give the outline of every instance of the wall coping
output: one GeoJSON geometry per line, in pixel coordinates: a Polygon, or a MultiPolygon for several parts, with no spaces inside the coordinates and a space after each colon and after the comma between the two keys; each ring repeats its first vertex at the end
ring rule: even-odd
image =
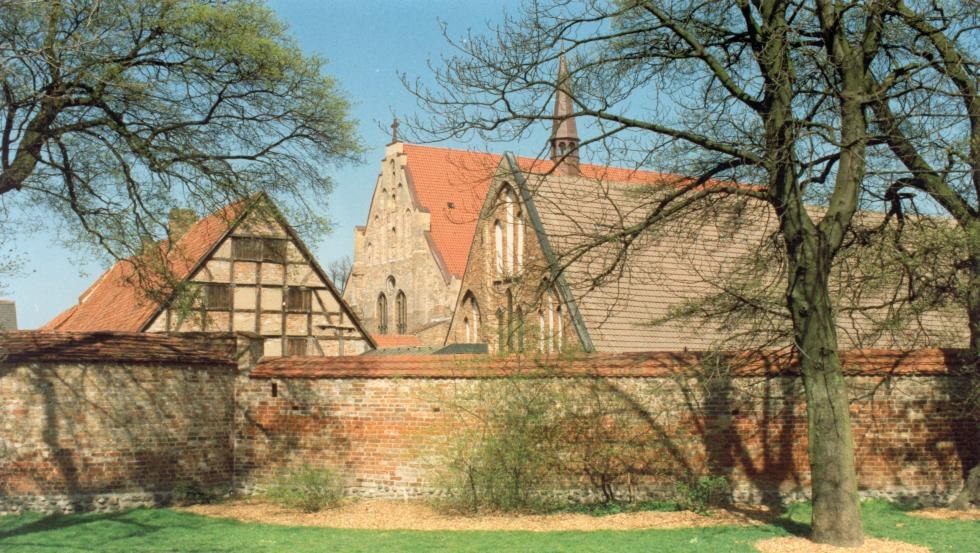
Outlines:
{"type": "Polygon", "coordinates": [[[79,362],[136,363],[226,366],[237,366],[235,356],[237,337],[235,333],[193,333],[185,335],[169,335],[148,333],[107,331],[85,332],[63,332],[39,330],[0,333],[0,363],[25,362],[79,362]]]}
{"type": "MultiPolygon", "coordinates": [[[[250,373],[250,378],[305,378],[309,379],[366,378],[420,378],[445,379],[490,378],[512,376],[543,377],[547,376],[564,377],[598,376],[603,377],[666,377],[702,374],[715,365],[711,360],[719,355],[690,351],[656,351],[658,352],[587,354],[576,356],[533,357],[472,355],[414,355],[315,357],[285,357],[262,359],[250,373]]],[[[916,376],[959,375],[967,364],[968,354],[966,350],[940,349],[901,350],[869,349],[841,351],[846,376],[916,376]]],[[[733,377],[799,376],[799,369],[793,355],[785,351],[773,352],[730,352],[721,354],[733,367],[726,374],[733,377]]]]}

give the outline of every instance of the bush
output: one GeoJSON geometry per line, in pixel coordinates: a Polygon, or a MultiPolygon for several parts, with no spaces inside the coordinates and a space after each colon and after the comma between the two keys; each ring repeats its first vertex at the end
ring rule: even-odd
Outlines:
{"type": "Polygon", "coordinates": [[[174,486],[171,495],[171,501],[176,505],[181,505],[208,504],[217,502],[220,497],[215,491],[204,488],[196,482],[192,481],[178,481],[174,486]]]}
{"type": "Polygon", "coordinates": [[[266,497],[272,502],[289,508],[301,510],[305,512],[315,512],[338,504],[343,495],[343,489],[339,478],[333,470],[327,469],[317,469],[305,464],[300,468],[293,471],[280,474],[276,480],[266,491],[266,497]]]}
{"type": "Polygon", "coordinates": [[[707,514],[711,507],[725,506],[731,502],[731,491],[729,483],[724,477],[701,476],[678,484],[676,488],[677,502],[682,509],[692,511],[699,514],[707,514]]]}
{"type": "Polygon", "coordinates": [[[482,391],[478,428],[459,433],[450,445],[442,486],[444,493],[441,506],[452,511],[472,512],[487,511],[538,511],[547,509],[549,502],[541,492],[556,480],[556,457],[550,446],[552,441],[548,436],[553,430],[553,419],[550,398],[522,384],[503,391],[488,388],[482,391]]]}

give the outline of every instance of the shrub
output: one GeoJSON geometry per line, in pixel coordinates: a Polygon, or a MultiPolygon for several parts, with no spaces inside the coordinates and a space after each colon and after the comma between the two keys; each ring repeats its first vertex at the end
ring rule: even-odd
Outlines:
{"type": "Polygon", "coordinates": [[[339,502],[343,495],[343,489],[339,478],[333,470],[313,468],[305,463],[301,468],[280,474],[272,485],[267,488],[265,496],[272,502],[289,508],[301,510],[305,512],[316,512],[328,507],[336,506],[339,502]]]}
{"type": "Polygon", "coordinates": [[[707,514],[711,507],[725,506],[731,502],[731,490],[728,481],[724,477],[700,476],[677,484],[676,491],[677,496],[676,501],[682,509],[692,511],[699,514],[707,514]]]}
{"type": "Polygon", "coordinates": [[[192,481],[178,481],[174,486],[171,495],[171,499],[174,504],[179,505],[209,504],[218,501],[221,495],[212,490],[204,488],[196,482],[192,481]]]}
{"type": "Polygon", "coordinates": [[[514,386],[504,390],[488,387],[481,391],[477,418],[481,423],[476,429],[459,433],[450,444],[441,486],[444,492],[442,506],[453,511],[475,512],[482,511],[538,511],[546,508],[549,502],[540,492],[554,482],[557,470],[549,436],[553,431],[554,424],[550,398],[521,383],[514,382],[514,386]]]}

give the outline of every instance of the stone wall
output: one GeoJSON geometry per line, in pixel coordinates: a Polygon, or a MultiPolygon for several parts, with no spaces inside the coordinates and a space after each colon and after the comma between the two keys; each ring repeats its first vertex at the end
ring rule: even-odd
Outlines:
{"type": "MultiPolygon", "coordinates": [[[[402,356],[342,360],[341,364],[292,361],[263,363],[237,386],[238,421],[236,479],[240,486],[259,482],[284,468],[306,462],[336,469],[345,475],[353,495],[402,497],[432,494],[444,445],[455,433],[467,431],[474,420],[452,408],[461,398],[484,394],[489,386],[506,386],[514,367],[500,367],[501,360],[402,356]]],[[[678,472],[729,476],[740,500],[804,499],[809,489],[805,406],[800,378],[791,371],[778,374],[760,368],[725,377],[688,374],[690,355],[650,354],[646,356],[592,356],[570,373],[526,380],[539,386],[600,387],[609,404],[617,403],[629,410],[632,439],[650,443],[651,465],[635,473],[631,491],[637,496],[654,496],[672,489],[678,472]]],[[[865,497],[912,498],[928,503],[942,502],[960,489],[966,471],[980,459],[980,432],[975,422],[961,417],[959,399],[968,380],[951,372],[942,353],[934,351],[905,357],[893,353],[854,366],[848,375],[860,487],[865,497]]]]}
{"type": "Polygon", "coordinates": [[[84,334],[21,333],[42,336],[27,348],[9,347],[9,339],[0,344],[6,360],[0,363],[0,513],[21,511],[68,512],[78,510],[105,510],[166,503],[177,485],[188,485],[202,490],[231,488],[233,468],[233,393],[236,365],[226,356],[229,336],[212,336],[208,349],[200,348],[201,340],[139,334],[120,337],[120,333],[84,334]]]}

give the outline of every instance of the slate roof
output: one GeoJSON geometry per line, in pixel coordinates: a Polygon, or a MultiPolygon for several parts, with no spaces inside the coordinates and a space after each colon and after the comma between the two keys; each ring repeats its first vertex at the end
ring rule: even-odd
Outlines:
{"type": "MultiPolygon", "coordinates": [[[[121,260],[97,279],[94,284],[79,296],[79,302],[57,316],[40,329],[47,330],[72,331],[94,331],[105,330],[138,332],[143,329],[159,308],[158,304],[145,297],[137,280],[138,276],[133,260],[121,260]]],[[[245,211],[254,197],[234,203],[196,221],[168,252],[168,242],[164,241],[158,245],[166,254],[174,277],[178,279],[187,278],[200,260],[212,250],[233,224],[245,211]]]]}
{"type": "Polygon", "coordinates": [[[235,337],[232,333],[210,335],[206,341],[195,337],[178,337],[159,334],[131,332],[76,332],[20,331],[0,333],[0,358],[5,362],[23,361],[54,362],[121,362],[175,364],[234,365],[235,337]]]}

